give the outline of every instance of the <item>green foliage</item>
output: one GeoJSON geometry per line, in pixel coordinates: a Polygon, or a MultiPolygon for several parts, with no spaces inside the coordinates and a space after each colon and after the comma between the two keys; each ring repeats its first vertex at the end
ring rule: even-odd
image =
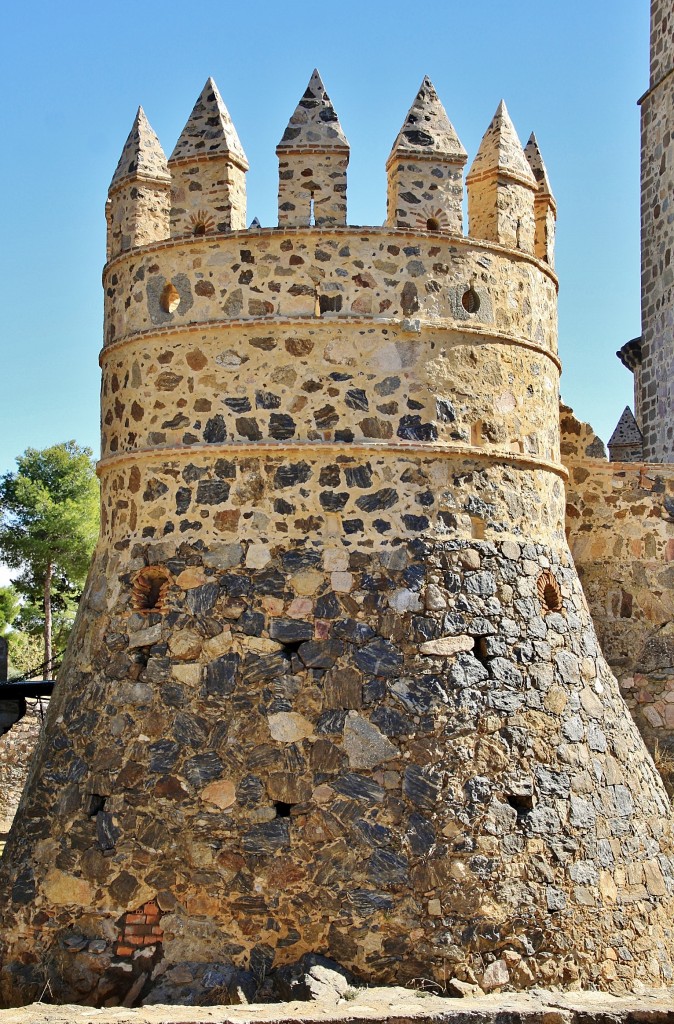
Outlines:
{"type": "Polygon", "coordinates": [[[18,471],[0,476],[0,560],[20,572],[13,578],[13,588],[24,600],[16,620],[17,634],[10,643],[12,662],[30,668],[43,660],[51,665],[53,632],[57,649],[64,646],[73,620],[77,600],[85,581],[99,526],[99,491],[91,451],[71,441],[42,450],[30,449],[17,458],[18,471]],[[29,641],[40,630],[44,630],[44,656],[35,662],[29,641]],[[24,653],[31,664],[23,664],[24,653]]]}
{"type": "MultiPolygon", "coordinates": [[[[28,674],[42,664],[44,656],[42,639],[39,635],[34,636],[18,630],[14,630],[7,635],[9,650],[9,679],[25,679],[28,674]]],[[[38,677],[43,675],[39,672],[38,677]]]]}
{"type": "Polygon", "coordinates": [[[20,608],[20,603],[18,595],[12,586],[10,586],[0,587],[0,636],[6,636],[10,627],[19,614],[20,608]]]}
{"type": "Polygon", "coordinates": [[[0,477],[0,556],[9,567],[21,570],[13,582],[15,589],[29,600],[40,601],[48,569],[54,573],[54,593],[58,595],[82,588],[98,531],[98,486],[90,449],[81,448],[71,441],[42,450],[30,449],[17,458],[18,471],[0,477]]]}

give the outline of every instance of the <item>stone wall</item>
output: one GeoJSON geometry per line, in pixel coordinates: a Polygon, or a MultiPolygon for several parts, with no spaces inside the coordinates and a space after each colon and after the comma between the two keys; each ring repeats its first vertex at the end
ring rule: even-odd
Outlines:
{"type": "Polygon", "coordinates": [[[641,100],[641,230],[642,248],[641,271],[642,347],[640,425],[644,440],[644,459],[655,462],[674,462],[674,346],[671,341],[674,325],[674,266],[672,259],[671,197],[674,187],[674,78],[672,74],[674,53],[671,4],[654,0],[651,6],[651,70],[649,88],[641,100]]]}
{"type": "Polygon", "coordinates": [[[0,853],[13,820],[28,773],[32,757],[42,725],[45,701],[34,699],[28,699],[26,713],[19,721],[12,724],[8,731],[0,736],[0,853]]]}
{"type": "Polygon", "coordinates": [[[563,407],[561,418],[561,456],[570,473],[567,491],[567,535],[604,654],[619,680],[622,692],[651,750],[657,740],[661,745],[674,746],[674,485],[674,468],[668,465],[607,462],[602,456],[603,446],[588,424],[577,421],[570,409],[563,407]]]}

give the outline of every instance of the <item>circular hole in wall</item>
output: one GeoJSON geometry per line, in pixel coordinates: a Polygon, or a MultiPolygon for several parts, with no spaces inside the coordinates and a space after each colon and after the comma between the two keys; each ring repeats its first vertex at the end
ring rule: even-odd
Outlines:
{"type": "Polygon", "coordinates": [[[476,313],[480,307],[480,299],[474,288],[471,285],[464,293],[461,300],[463,308],[469,313],[472,314],[476,313]]]}
{"type": "Polygon", "coordinates": [[[438,219],[434,217],[430,217],[426,223],[426,227],[428,231],[440,231],[440,223],[438,219]]]}
{"type": "Polygon", "coordinates": [[[206,224],[202,222],[198,222],[194,228],[193,234],[196,236],[202,236],[206,234],[206,224]]]}
{"type": "Polygon", "coordinates": [[[559,585],[551,572],[546,571],[538,578],[537,585],[537,591],[544,613],[561,611],[563,606],[563,601],[561,591],[559,585]]]}
{"type": "Polygon", "coordinates": [[[162,291],[160,299],[160,305],[165,312],[172,313],[176,311],[180,303],[180,296],[174,285],[169,281],[162,291]]]}
{"type": "Polygon", "coordinates": [[[150,567],[138,573],[133,583],[132,592],[132,609],[137,612],[148,613],[153,611],[161,613],[165,610],[165,602],[167,597],[170,580],[167,571],[158,567],[150,567]]]}

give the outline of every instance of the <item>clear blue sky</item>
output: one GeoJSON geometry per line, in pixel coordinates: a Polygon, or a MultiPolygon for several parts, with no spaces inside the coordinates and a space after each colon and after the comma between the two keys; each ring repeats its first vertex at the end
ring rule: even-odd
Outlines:
{"type": "Polygon", "coordinates": [[[215,77],[249,158],[248,213],[268,226],[276,223],[276,145],[315,65],[320,70],[351,145],[348,203],[351,224],[380,224],[385,216],[385,160],[424,74],[430,75],[471,159],[501,97],[505,98],[522,142],[535,129],[558,201],[557,267],[560,278],[560,351],[564,363],[563,396],[606,440],[631,394],[631,376],[613,355],[622,343],[639,333],[639,121],[636,100],[648,85],[648,0],[480,0],[427,0],[422,6],[396,0],[351,0],[312,6],[303,0],[191,3],[118,0],[114,3],[39,0],[6,7],[0,44],[3,156],[0,166],[0,473],[14,467],[14,457],[28,446],[41,447],[71,438],[98,451],[98,356],[102,332],[101,272],[105,250],[104,206],[107,187],[140,102],[168,156],[208,75],[215,77]]]}

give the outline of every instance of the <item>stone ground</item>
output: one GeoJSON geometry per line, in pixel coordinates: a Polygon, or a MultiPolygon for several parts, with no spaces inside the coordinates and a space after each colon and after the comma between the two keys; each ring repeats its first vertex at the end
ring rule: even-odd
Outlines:
{"type": "Polygon", "coordinates": [[[592,1024],[669,1024],[674,1021],[674,991],[649,990],[637,995],[618,997],[596,992],[555,992],[536,989],[526,993],[496,994],[464,999],[443,998],[425,993],[399,988],[372,988],[355,993],[352,999],[239,1006],[192,1007],[157,1005],[133,1009],[116,1008],[96,1009],[71,1005],[59,1006],[37,1003],[23,1008],[0,1011],[0,1024],[273,1024],[333,1024],[344,1024],[351,1021],[384,1022],[391,1024],[434,1022],[441,1024],[592,1024]]]}

